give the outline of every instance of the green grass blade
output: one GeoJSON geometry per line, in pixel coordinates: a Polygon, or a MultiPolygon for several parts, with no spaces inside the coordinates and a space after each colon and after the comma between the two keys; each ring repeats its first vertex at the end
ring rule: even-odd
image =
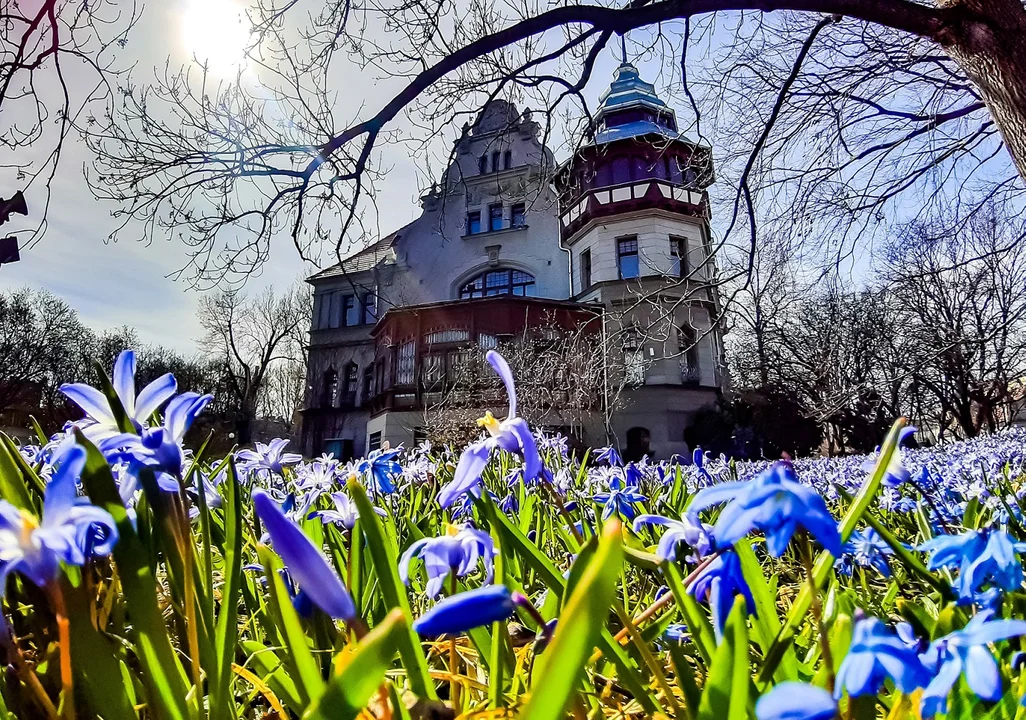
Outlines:
{"type": "Polygon", "coordinates": [[[223,548],[223,585],[221,591],[221,603],[217,617],[215,632],[216,672],[210,691],[212,718],[236,718],[234,699],[231,692],[232,664],[238,639],[238,604],[242,580],[241,573],[242,560],[243,526],[241,490],[234,463],[229,463],[227,470],[227,489],[223,506],[223,513],[225,525],[225,540],[223,548]]]}
{"type": "Polygon", "coordinates": [[[171,644],[159,606],[156,592],[157,582],[151,570],[146,552],[137,535],[119,495],[109,467],[100,452],[76,429],[76,441],[87,451],[87,461],[82,476],[82,482],[92,502],[110,513],[118,527],[119,539],[113,551],[125,598],[132,621],[136,651],[142,665],[151,700],[160,716],[174,720],[186,720],[189,716],[186,700],[188,682],[186,674],[171,644]]]}
{"type": "Polygon", "coordinates": [[[521,715],[522,720],[556,720],[562,717],[571,703],[586,669],[586,664],[597,642],[600,629],[604,627],[613,601],[623,561],[621,526],[619,521],[613,520],[606,524],[597,550],[565,607],[550,646],[542,656],[534,675],[536,679],[534,690],[521,715]]]}
{"type": "Polygon", "coordinates": [[[286,654],[289,660],[290,672],[305,706],[322,693],[324,688],[324,681],[288,592],[279,573],[282,564],[277,556],[273,554],[269,548],[261,545],[258,550],[259,557],[264,569],[269,591],[271,608],[276,626],[284,639],[286,654]]]}
{"type": "Polygon", "coordinates": [[[399,643],[399,651],[412,691],[422,699],[438,699],[430,677],[428,665],[420,645],[420,640],[412,628],[412,615],[405,587],[399,577],[397,551],[388,540],[380,518],[375,512],[363,486],[354,476],[348,483],[349,492],[358,511],[361,525],[367,540],[366,547],[377,575],[381,593],[388,609],[398,608],[403,613],[406,629],[399,643]]]}
{"type": "Polygon", "coordinates": [[[404,615],[400,609],[393,609],[386,619],[359,641],[353,649],[345,648],[340,656],[336,673],[328,683],[326,690],[309,708],[303,715],[304,720],[354,720],[384,681],[386,673],[396,655],[403,637],[407,635],[404,615]]]}
{"type": "MultiPolygon", "coordinates": [[[[842,542],[847,540],[879,493],[882,482],[892,458],[898,450],[901,429],[905,426],[905,418],[899,418],[893,425],[881,447],[880,453],[875,466],[839,525],[842,542]]],[[[760,677],[766,678],[774,675],[776,667],[768,663],[781,663],[785,654],[779,646],[782,643],[789,643],[793,641],[795,631],[808,616],[812,601],[812,596],[808,583],[799,592],[773,645],[766,654],[767,662],[760,672],[760,677]]],[[[818,590],[823,587],[832,573],[834,558],[829,552],[823,551],[818,556],[813,567],[813,583],[818,590]]]]}
{"type": "Polygon", "coordinates": [[[717,649],[706,680],[699,706],[698,720],[746,720],[749,701],[750,679],[748,657],[748,631],[744,597],[738,596],[728,617],[722,642],[717,649]]]}

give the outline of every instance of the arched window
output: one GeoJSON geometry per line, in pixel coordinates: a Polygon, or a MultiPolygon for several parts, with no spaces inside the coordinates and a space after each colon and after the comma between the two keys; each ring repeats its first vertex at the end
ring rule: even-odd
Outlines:
{"type": "Polygon", "coordinates": [[[460,299],[468,299],[504,295],[535,296],[535,277],[528,273],[513,269],[499,269],[487,271],[477,276],[460,288],[460,299]]]}
{"type": "Polygon", "coordinates": [[[509,150],[505,150],[503,158],[503,167],[506,171],[512,167],[512,152],[509,150]]]}
{"type": "Polygon", "coordinates": [[[482,155],[479,159],[479,173],[484,175],[487,171],[487,164],[488,160],[487,155],[482,155]]]}
{"type": "Polygon", "coordinates": [[[491,157],[492,171],[498,171],[500,168],[500,151],[493,151],[491,157]]]}
{"type": "Polygon", "coordinates": [[[332,368],[324,373],[322,384],[321,397],[321,407],[333,407],[337,393],[338,387],[338,372],[332,368]]]}

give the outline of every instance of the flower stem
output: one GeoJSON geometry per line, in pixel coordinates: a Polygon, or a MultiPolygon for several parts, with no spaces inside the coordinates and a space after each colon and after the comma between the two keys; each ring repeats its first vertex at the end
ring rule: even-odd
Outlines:
{"type": "Polygon", "coordinates": [[[75,716],[73,685],[72,664],[70,650],[70,628],[62,595],[60,589],[51,584],[46,589],[48,598],[55,613],[58,630],[60,669],[63,701],[62,705],[63,715],[67,720],[74,720],[75,716]]]}
{"type": "Polygon", "coordinates": [[[813,560],[813,551],[811,542],[807,533],[802,533],[804,541],[801,554],[804,567],[807,576],[812,599],[812,609],[818,632],[823,658],[827,672],[827,690],[832,693],[835,685],[835,671],[832,654],[826,628],[823,621],[823,609],[818,587],[814,579],[813,560]]]}
{"type": "MultiPolygon", "coordinates": [[[[459,716],[460,701],[459,694],[459,684],[456,677],[458,662],[457,643],[457,638],[454,634],[450,639],[449,644],[450,702],[453,709],[459,716]]],[[[457,586],[458,580],[455,567],[451,571],[450,596],[455,595],[458,591],[457,586]]]]}

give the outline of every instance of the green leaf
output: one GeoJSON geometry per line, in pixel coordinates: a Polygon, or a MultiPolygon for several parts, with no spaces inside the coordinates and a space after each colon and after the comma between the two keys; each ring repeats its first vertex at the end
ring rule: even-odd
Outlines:
{"type": "Polygon", "coordinates": [[[188,683],[186,674],[171,644],[159,606],[156,592],[157,582],[150,568],[147,554],[128,516],[106,461],[93,444],[76,428],[76,442],[87,451],[86,465],[82,475],[82,483],[91,501],[111,514],[118,528],[119,540],[113,551],[126,602],[131,616],[135,646],[143,669],[145,681],[152,703],[160,716],[174,720],[186,720],[189,716],[186,700],[188,683]]]}
{"type": "Polygon", "coordinates": [[[349,492],[358,511],[361,525],[367,540],[366,550],[370,555],[387,609],[397,608],[403,612],[405,632],[399,643],[399,652],[413,692],[423,699],[438,699],[431,679],[426,659],[421,649],[420,640],[412,628],[412,615],[405,587],[398,574],[398,559],[396,549],[387,538],[381,520],[374,510],[363,486],[355,477],[350,477],[348,484],[349,492]]]}
{"type": "Polygon", "coordinates": [[[338,657],[336,674],[329,680],[326,690],[308,709],[303,715],[304,720],[353,720],[368,703],[373,694],[384,682],[386,673],[398,651],[398,646],[406,634],[404,615],[400,609],[393,609],[386,619],[359,641],[353,649],[346,648],[338,657]]]}
{"type": "Polygon", "coordinates": [[[681,611],[697,648],[702,658],[707,664],[711,662],[716,648],[714,633],[705,613],[692,596],[688,593],[677,566],[671,563],[665,563],[663,571],[663,575],[678,607],[681,611]]]}
{"type": "MultiPolygon", "coordinates": [[[[900,433],[905,424],[905,418],[899,418],[893,425],[882,445],[876,464],[840,523],[839,528],[842,542],[847,540],[876,498],[891,460],[898,448],[900,433]]],[[[774,644],[766,654],[767,659],[760,671],[760,677],[765,678],[775,674],[776,666],[770,663],[780,664],[785,655],[777,645],[792,642],[795,630],[808,618],[812,600],[812,594],[808,583],[803,586],[791,607],[784,624],[774,644]]],[[[833,571],[834,558],[828,551],[822,551],[813,565],[812,583],[818,592],[826,583],[833,571]]]]}
{"type": "MultiPolygon", "coordinates": [[[[771,589],[756,555],[747,539],[742,539],[733,546],[741,562],[742,572],[752,594],[755,605],[755,613],[753,617],[753,628],[756,632],[756,640],[765,655],[769,651],[781,628],[780,620],[777,612],[776,595],[771,589]]],[[[798,680],[798,664],[793,647],[787,647],[774,677],[779,681],[798,680]]]]}
{"type": "Polygon", "coordinates": [[[275,651],[256,641],[247,640],[240,643],[242,649],[248,656],[247,662],[281,701],[298,715],[305,706],[295,685],[284,664],[275,651]]]}
{"type": "Polygon", "coordinates": [[[138,720],[122,679],[121,666],[116,655],[116,646],[110,639],[97,631],[92,623],[89,610],[89,599],[80,587],[73,587],[68,579],[64,577],[60,591],[63,595],[70,631],[70,650],[77,689],[84,689],[90,708],[108,720],[138,720]]]}
{"type": "Polygon", "coordinates": [[[243,527],[241,490],[234,463],[230,462],[227,468],[226,494],[223,506],[225,525],[223,584],[221,591],[221,602],[215,628],[216,677],[211,679],[210,695],[211,716],[233,719],[236,715],[234,699],[231,692],[232,668],[238,636],[238,605],[241,586],[243,527]]]}
{"type": "Polygon", "coordinates": [[[305,706],[322,693],[324,688],[324,682],[302,626],[280,574],[281,562],[266,546],[259,546],[258,554],[265,571],[275,623],[285,642],[285,650],[289,659],[290,672],[305,706]]]}
{"type": "MultiPolygon", "coordinates": [[[[8,447],[6,435],[2,435],[4,442],[0,443],[0,498],[8,501],[20,509],[26,509],[38,515],[39,505],[34,503],[24,476],[18,463],[8,447]]],[[[20,457],[20,453],[16,454],[20,457]]]]}
{"type": "Polygon", "coordinates": [[[748,657],[748,638],[745,599],[737,595],[725,626],[723,639],[716,651],[705,684],[699,706],[698,720],[745,720],[748,706],[750,681],[748,657]]]}
{"type": "Polygon", "coordinates": [[[542,656],[534,673],[535,683],[532,694],[520,717],[524,720],[556,720],[563,717],[575,694],[598,638],[600,629],[604,627],[613,601],[623,561],[621,526],[620,521],[612,520],[606,524],[596,552],[565,607],[550,646],[542,656]]]}

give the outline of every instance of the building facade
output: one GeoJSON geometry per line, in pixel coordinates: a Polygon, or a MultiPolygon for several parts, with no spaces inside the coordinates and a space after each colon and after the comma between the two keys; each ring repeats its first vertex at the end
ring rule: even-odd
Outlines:
{"type": "Polygon", "coordinates": [[[507,339],[552,327],[604,335],[607,352],[621,353],[627,376],[606,408],[599,407],[577,430],[585,444],[605,444],[610,435],[630,456],[648,453],[663,457],[688,450],[682,435],[695,411],[714,402],[723,383],[719,314],[709,242],[707,186],[713,181],[710,150],[678,136],[674,114],[626,62],[599,103],[594,136],[559,167],[541,142],[539,125],[507,102],[493,101],[456,144],[453,163],[421,201],[422,212],[416,220],[312,277],[314,300],[302,434],[305,454],[329,452],[340,458],[357,457],[383,444],[412,443],[424,435],[425,410],[471,351],[480,352],[507,339]]]}

